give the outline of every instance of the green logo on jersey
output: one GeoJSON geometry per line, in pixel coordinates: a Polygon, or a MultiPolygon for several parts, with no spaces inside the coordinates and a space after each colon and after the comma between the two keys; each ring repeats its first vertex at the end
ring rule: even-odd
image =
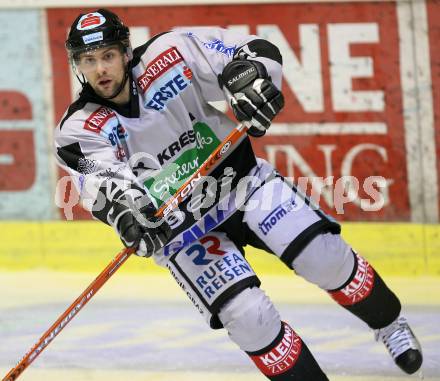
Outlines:
{"type": "Polygon", "coordinates": [[[166,166],[155,176],[148,179],[144,182],[145,186],[149,189],[150,193],[157,201],[159,205],[166,201],[170,196],[175,194],[180,187],[199,167],[218,146],[221,142],[210,128],[204,123],[198,122],[193,127],[196,138],[196,147],[189,149],[184,152],[171,163],[166,166]]]}

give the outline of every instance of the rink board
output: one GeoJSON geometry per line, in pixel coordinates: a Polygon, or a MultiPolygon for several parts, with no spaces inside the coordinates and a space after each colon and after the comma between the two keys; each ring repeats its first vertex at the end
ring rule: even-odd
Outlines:
{"type": "MultiPolygon", "coordinates": [[[[279,47],[284,60],[283,85],[286,106],[263,139],[254,139],[253,146],[257,156],[267,159],[287,177],[315,180],[316,190],[325,185],[319,205],[327,212],[347,221],[399,221],[437,224],[439,220],[440,132],[440,114],[437,106],[440,95],[440,76],[437,68],[440,58],[438,21],[440,13],[440,1],[287,1],[272,3],[268,1],[223,1],[203,0],[194,5],[178,0],[171,7],[168,1],[112,0],[113,10],[119,13],[130,30],[133,46],[139,46],[157,33],[177,27],[222,26],[243,34],[251,33],[267,39],[279,47]],[[350,175],[356,194],[346,203],[337,181],[350,175]]],[[[79,84],[69,67],[64,46],[67,29],[85,4],[92,6],[97,1],[17,0],[1,0],[2,49],[0,55],[0,191],[0,214],[2,219],[48,220],[72,217],[71,206],[76,203],[75,196],[55,164],[51,146],[53,128],[62,117],[79,84]],[[55,194],[58,204],[63,210],[54,207],[55,194]]],[[[91,219],[87,212],[75,206],[73,213],[74,219],[91,219]]]]}
{"type": "MultiPolygon", "coordinates": [[[[0,249],[0,270],[26,270],[38,268],[45,268],[62,271],[100,271],[119,251],[122,247],[114,231],[109,227],[101,223],[92,221],[79,221],[75,222],[1,222],[2,242],[0,249]]],[[[440,225],[400,223],[343,223],[343,237],[360,253],[366,257],[383,274],[411,276],[416,275],[432,275],[436,276],[440,274],[440,225]]],[[[247,248],[247,257],[258,273],[271,274],[288,274],[289,270],[275,257],[253,248],[247,248]]],[[[131,259],[124,267],[124,271],[163,273],[167,271],[136,257],[131,259]]]]}

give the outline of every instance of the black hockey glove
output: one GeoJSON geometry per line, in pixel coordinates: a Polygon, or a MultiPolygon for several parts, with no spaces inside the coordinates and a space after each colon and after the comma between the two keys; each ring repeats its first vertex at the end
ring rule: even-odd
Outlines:
{"type": "Polygon", "coordinates": [[[283,95],[272,82],[264,65],[258,61],[246,60],[234,60],[227,64],[219,78],[220,86],[225,86],[232,95],[231,105],[236,118],[240,121],[250,121],[253,126],[247,131],[251,136],[258,137],[263,136],[274,118],[284,106],[284,99],[283,95]]]}
{"type": "Polygon", "coordinates": [[[112,224],[115,228],[119,235],[121,240],[126,247],[136,248],[136,255],[143,257],[148,257],[165,246],[171,236],[171,229],[166,221],[154,216],[155,210],[152,205],[147,205],[139,210],[140,214],[147,220],[145,224],[138,221],[132,211],[125,203],[115,202],[112,207],[109,213],[109,217],[112,224]]]}

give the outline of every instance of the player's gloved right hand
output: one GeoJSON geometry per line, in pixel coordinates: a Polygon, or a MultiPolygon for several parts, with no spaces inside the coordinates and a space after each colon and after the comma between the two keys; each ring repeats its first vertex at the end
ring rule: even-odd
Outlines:
{"type": "Polygon", "coordinates": [[[239,60],[234,60],[227,64],[219,78],[220,85],[226,87],[232,95],[231,105],[236,118],[240,121],[250,121],[252,125],[247,132],[252,136],[257,137],[263,136],[270,125],[272,120],[281,110],[284,106],[284,98],[282,93],[272,82],[265,67],[261,62],[253,60],[239,60]]]}
{"type": "Polygon", "coordinates": [[[109,217],[121,240],[126,247],[132,248],[136,248],[136,255],[143,257],[149,257],[157,251],[163,248],[168,242],[171,236],[171,228],[165,220],[154,216],[155,210],[152,205],[147,205],[139,210],[143,216],[147,219],[146,225],[142,224],[138,221],[130,208],[122,203],[115,202],[112,207],[109,213],[109,217]]]}

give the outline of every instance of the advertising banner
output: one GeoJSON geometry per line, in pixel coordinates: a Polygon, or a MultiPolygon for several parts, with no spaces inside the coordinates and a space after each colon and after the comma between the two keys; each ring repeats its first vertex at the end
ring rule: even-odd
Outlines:
{"type": "Polygon", "coordinates": [[[51,131],[47,124],[48,109],[45,100],[43,58],[43,41],[40,12],[36,10],[16,11],[3,9],[0,15],[1,32],[0,37],[2,42],[0,52],[0,219],[22,219],[33,220],[53,218],[53,185],[50,180],[52,175],[49,162],[51,155],[48,135],[51,131]]]}
{"type": "MultiPolygon", "coordinates": [[[[410,5],[392,2],[343,3],[319,3],[176,6],[159,6],[128,8],[113,8],[131,29],[134,47],[144,42],[155,34],[180,26],[220,26],[233,29],[240,33],[256,34],[271,41],[280,48],[284,62],[283,90],[286,101],[285,109],[263,139],[254,139],[253,144],[257,155],[265,158],[277,166],[283,175],[293,178],[325,210],[341,220],[384,221],[437,221],[438,215],[437,172],[433,175],[430,170],[438,170],[435,156],[429,154],[423,162],[420,140],[410,139],[411,133],[417,137],[418,126],[408,124],[411,117],[417,122],[411,103],[417,104],[411,80],[414,76],[414,63],[410,44],[415,43],[405,17],[409,17],[410,5]],[[423,180],[428,174],[432,184],[427,191],[435,202],[434,208],[423,207],[425,191],[423,180]],[[408,31],[408,35],[402,36],[402,30],[408,31]]],[[[73,82],[64,47],[67,30],[77,15],[85,9],[47,9],[47,21],[52,62],[55,120],[59,121],[72,99],[73,82]]],[[[439,5],[430,3],[433,23],[439,5]]],[[[76,209],[75,217],[86,218],[84,211],[76,209]]],[[[440,59],[433,55],[433,65],[440,59]]],[[[432,44],[436,44],[439,39],[432,39],[432,44]]],[[[431,138],[430,147],[435,147],[431,138]]]]}
{"type": "MultiPolygon", "coordinates": [[[[429,32],[429,41],[430,65],[432,80],[433,101],[431,104],[433,108],[435,124],[435,134],[436,158],[440,157],[440,21],[440,1],[429,1],[427,4],[427,8],[426,12],[428,16],[429,32]]],[[[433,205],[437,204],[440,209],[440,200],[435,198],[429,201],[429,205],[433,205]]],[[[436,160],[437,178],[440,178],[440,161],[436,160]]],[[[431,89],[424,87],[423,91],[428,91],[431,89]]]]}

